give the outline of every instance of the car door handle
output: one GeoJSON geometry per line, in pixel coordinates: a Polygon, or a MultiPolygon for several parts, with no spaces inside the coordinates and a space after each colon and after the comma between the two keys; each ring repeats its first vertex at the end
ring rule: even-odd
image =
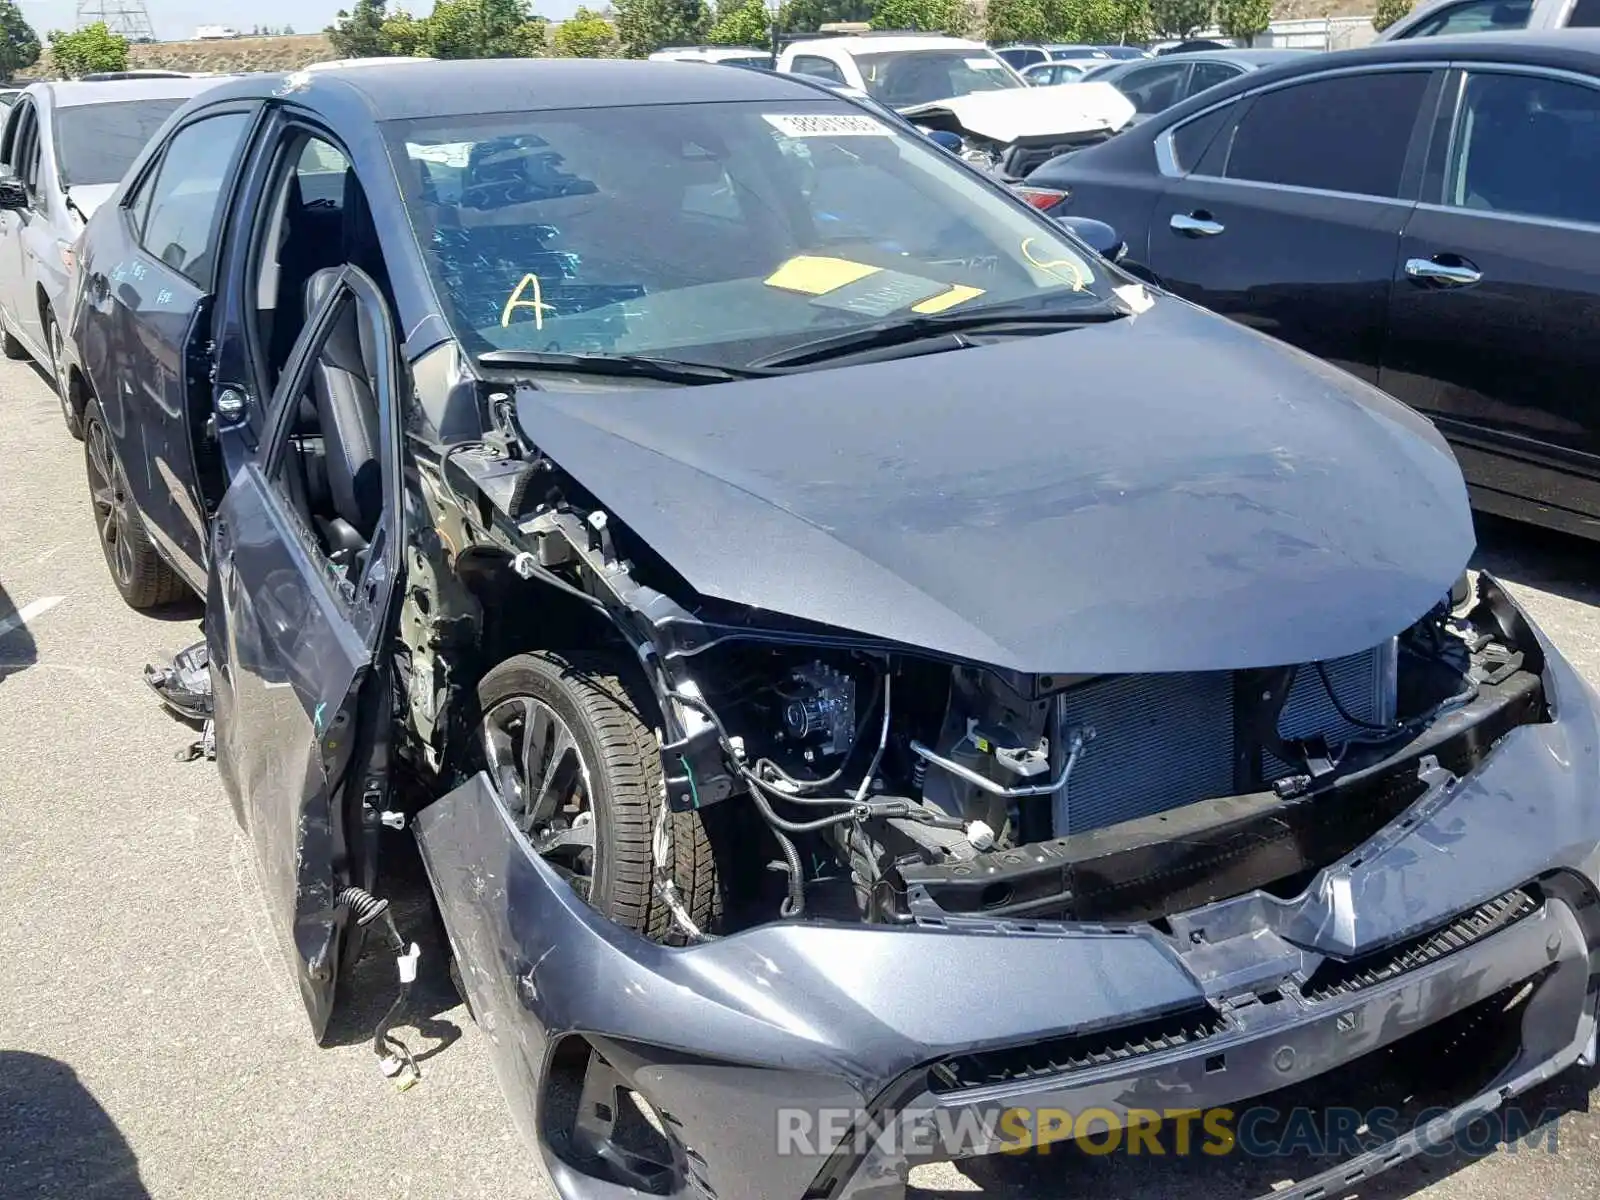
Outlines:
{"type": "Polygon", "coordinates": [[[1178,234],[1189,237],[1204,237],[1215,236],[1224,232],[1225,226],[1212,218],[1211,214],[1204,210],[1196,210],[1189,214],[1176,213],[1171,216],[1169,223],[1171,229],[1178,234]]]}
{"type": "Polygon", "coordinates": [[[1468,260],[1452,254],[1440,254],[1431,259],[1417,258],[1408,259],[1405,264],[1405,273],[1410,279],[1424,286],[1445,287],[1457,287],[1471,285],[1481,281],[1482,272],[1468,260]]]}

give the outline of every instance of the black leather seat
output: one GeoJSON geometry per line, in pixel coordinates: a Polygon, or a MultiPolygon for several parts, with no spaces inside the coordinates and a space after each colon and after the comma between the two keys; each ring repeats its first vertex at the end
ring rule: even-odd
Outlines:
{"type": "MultiPolygon", "coordinates": [[[[358,536],[362,547],[372,539],[383,510],[379,414],[373,383],[376,378],[376,358],[353,303],[346,304],[312,368],[311,389],[322,436],[329,496],[336,517],[358,536]]],[[[339,277],[339,269],[331,268],[316,272],[306,284],[306,313],[314,313],[339,277]]],[[[349,539],[341,531],[328,531],[330,544],[348,546],[349,539]]]]}

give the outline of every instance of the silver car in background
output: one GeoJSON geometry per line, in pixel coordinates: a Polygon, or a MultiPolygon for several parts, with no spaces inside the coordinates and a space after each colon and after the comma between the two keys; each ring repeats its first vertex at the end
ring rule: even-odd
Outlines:
{"type": "Polygon", "coordinates": [[[220,82],[217,76],[160,75],[91,81],[34,83],[12,99],[0,139],[0,346],[9,359],[31,358],[51,371],[71,432],[81,437],[60,368],[62,328],[58,318],[67,297],[75,242],[93,211],[107,198],[153,134],[184,101],[220,82]]]}

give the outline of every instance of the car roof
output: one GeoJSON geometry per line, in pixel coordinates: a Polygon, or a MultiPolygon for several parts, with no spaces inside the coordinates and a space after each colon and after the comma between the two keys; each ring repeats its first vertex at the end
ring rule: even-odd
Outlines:
{"type": "Polygon", "coordinates": [[[195,77],[142,77],[103,81],[55,81],[32,84],[26,91],[46,96],[53,107],[62,108],[129,101],[193,97],[218,85],[222,81],[218,76],[195,77]]]}
{"type": "Polygon", "coordinates": [[[1484,58],[1515,61],[1520,55],[1535,54],[1541,62],[1568,60],[1592,70],[1594,57],[1600,54],[1600,28],[1558,28],[1549,29],[1497,31],[1452,34],[1374,43],[1356,50],[1338,52],[1342,54],[1363,54],[1374,57],[1400,57],[1435,58],[1447,53],[1465,53],[1484,58]]]}
{"type": "Polygon", "coordinates": [[[989,47],[983,42],[937,35],[909,34],[900,35],[868,34],[808,39],[803,41],[794,41],[785,46],[785,51],[806,49],[814,53],[816,47],[837,46],[852,54],[895,52],[937,49],[957,49],[989,52],[989,47]]]}
{"type": "MultiPolygon", "coordinates": [[[[1600,29],[1566,29],[1463,34],[1374,43],[1358,48],[1324,52],[1310,51],[1285,61],[1272,63],[1199,93],[1141,123],[1113,140],[1154,138],[1198,112],[1243,93],[1304,78],[1329,70],[1345,70],[1368,65],[1415,62],[1426,66],[1463,60],[1513,65],[1522,64],[1600,75],[1600,29]]],[[[1116,74],[1095,72],[1096,79],[1116,79],[1116,74]]],[[[1185,54],[1184,60],[1200,56],[1185,54]]]]}
{"type": "Polygon", "coordinates": [[[1249,68],[1259,68],[1284,62],[1296,61],[1321,52],[1308,49],[1280,48],[1242,48],[1220,50],[1196,51],[1156,58],[1127,59],[1115,60],[1126,69],[1159,64],[1179,64],[1191,62],[1221,62],[1232,63],[1249,68]]]}
{"type": "Polygon", "coordinates": [[[267,95],[290,97],[308,108],[359,98],[375,121],[513,112],[739,101],[784,103],[826,99],[826,94],[789,75],[753,70],[685,70],[683,62],[613,59],[507,59],[446,60],[364,65],[357,70],[332,69],[276,75],[243,76],[217,87],[215,99],[267,95]]]}
{"type": "MultiPolygon", "coordinates": [[[[1372,43],[1359,48],[1313,53],[1295,58],[1293,64],[1273,65],[1272,75],[1292,76],[1304,72],[1310,59],[1328,58],[1330,66],[1349,67],[1367,63],[1447,61],[1457,57],[1509,64],[1523,63],[1600,74],[1600,29],[1519,30],[1446,35],[1372,43]]],[[[1259,86],[1259,78],[1251,86],[1259,86]]]]}

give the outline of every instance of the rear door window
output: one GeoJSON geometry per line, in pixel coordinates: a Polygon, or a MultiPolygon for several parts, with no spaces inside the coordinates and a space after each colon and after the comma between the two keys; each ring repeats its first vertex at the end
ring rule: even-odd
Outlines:
{"type": "Polygon", "coordinates": [[[793,68],[795,73],[803,74],[845,86],[847,82],[839,67],[829,59],[811,55],[799,55],[794,59],[793,68]]]}
{"type": "Polygon", "coordinates": [[[1538,76],[1487,72],[1469,74],[1446,169],[1444,204],[1490,212],[1600,224],[1600,90],[1574,82],[1538,76]]]}
{"type": "Polygon", "coordinates": [[[153,256],[202,287],[209,283],[224,189],[235,154],[250,126],[252,115],[244,112],[229,112],[198,120],[180,129],[167,144],[164,155],[147,190],[142,189],[137,203],[147,209],[142,224],[142,243],[153,256]]]}
{"type": "Polygon", "coordinates": [[[1227,104],[1188,120],[1174,130],[1171,136],[1171,146],[1175,163],[1179,171],[1186,173],[1194,171],[1198,168],[1207,149],[1235,111],[1237,104],[1227,104]]]}
{"type": "Polygon", "coordinates": [[[1600,27],[1600,0],[1576,0],[1569,14],[1567,25],[1573,28],[1589,28],[1600,27]]]}
{"type": "Polygon", "coordinates": [[[1224,173],[1228,178],[1388,198],[1398,197],[1407,153],[1431,72],[1421,71],[1385,71],[1327,77],[1268,91],[1258,95],[1235,129],[1224,173]]]}
{"type": "Polygon", "coordinates": [[[1115,80],[1115,85],[1134,105],[1137,113],[1152,114],[1170,107],[1183,98],[1185,80],[1191,64],[1184,62],[1157,64],[1131,71],[1115,80]]]}
{"type": "Polygon", "coordinates": [[[1532,11],[1532,0],[1467,0],[1467,2],[1449,7],[1398,36],[1405,38],[1520,29],[1527,27],[1532,11]]]}
{"type": "Polygon", "coordinates": [[[1226,63],[1205,61],[1194,63],[1185,96],[1191,96],[1232,79],[1243,73],[1242,69],[1226,63]]]}

